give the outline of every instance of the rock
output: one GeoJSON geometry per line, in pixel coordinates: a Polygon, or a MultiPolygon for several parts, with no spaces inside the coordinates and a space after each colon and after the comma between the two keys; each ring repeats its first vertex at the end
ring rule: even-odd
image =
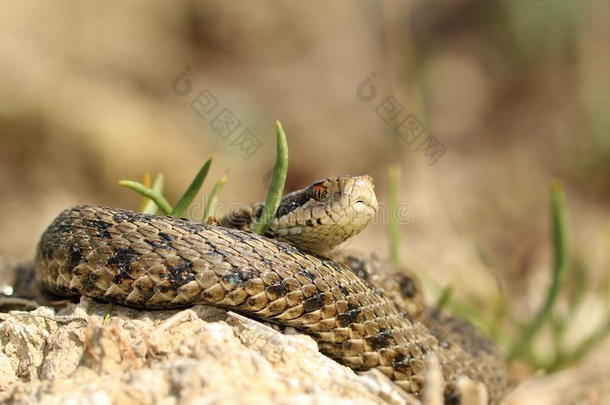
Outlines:
{"type": "Polygon", "coordinates": [[[271,404],[321,404],[326,403],[387,404],[420,403],[394,386],[381,373],[371,372],[359,375],[319,353],[315,341],[302,334],[284,334],[270,327],[237,314],[212,307],[198,306],[183,310],[163,311],[146,311],[114,306],[108,317],[109,306],[83,297],[79,304],[71,304],[58,312],[46,306],[29,312],[15,311],[0,314],[0,400],[10,403],[27,404],[53,404],[57,403],[88,404],[132,403],[141,404],[271,404]]]}

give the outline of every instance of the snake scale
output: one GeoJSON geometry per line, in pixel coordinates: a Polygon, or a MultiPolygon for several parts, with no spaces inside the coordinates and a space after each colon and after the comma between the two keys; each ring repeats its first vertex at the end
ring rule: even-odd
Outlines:
{"type": "Polygon", "coordinates": [[[257,235],[248,230],[262,207],[235,211],[222,226],[194,223],[184,219],[146,215],[122,209],[94,206],[78,206],[64,211],[55,219],[41,237],[36,257],[36,276],[43,289],[64,296],[84,295],[132,307],[157,309],[176,308],[197,304],[206,304],[230,309],[256,319],[294,328],[313,337],[318,343],[320,351],[339,362],[358,371],[376,368],[409,393],[421,395],[428,356],[433,353],[438,357],[446,382],[445,397],[447,403],[459,403],[455,382],[461,374],[482,382],[487,386],[492,404],[503,394],[506,378],[503,364],[492,345],[466,325],[430,309],[422,311],[417,289],[408,276],[388,277],[376,274],[365,261],[349,257],[333,260],[328,258],[333,247],[363,229],[375,215],[377,204],[371,176],[344,176],[319,181],[302,190],[285,195],[266,236],[257,235]],[[386,285],[398,285],[394,292],[381,290],[386,285]]]}

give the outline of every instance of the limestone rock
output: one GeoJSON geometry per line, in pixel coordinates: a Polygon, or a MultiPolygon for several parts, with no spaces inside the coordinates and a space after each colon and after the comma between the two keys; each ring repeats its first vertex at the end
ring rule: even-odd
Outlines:
{"type": "Polygon", "coordinates": [[[15,311],[0,314],[0,400],[10,403],[27,404],[54,404],[58,403],[83,404],[133,403],[138,404],[321,404],[325,403],[386,404],[418,403],[376,372],[359,375],[319,353],[315,341],[301,334],[283,334],[267,326],[234,313],[211,307],[199,306],[184,310],[162,311],[144,311],[115,306],[110,310],[108,306],[83,297],[79,304],[70,304],[59,312],[47,307],[41,307],[29,312],[15,311]]]}

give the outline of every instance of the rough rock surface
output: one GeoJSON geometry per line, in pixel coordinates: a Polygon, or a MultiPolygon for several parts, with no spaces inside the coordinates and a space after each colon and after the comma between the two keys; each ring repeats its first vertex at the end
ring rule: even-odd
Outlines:
{"type": "Polygon", "coordinates": [[[178,311],[145,311],[101,304],[83,297],[79,304],[70,304],[58,313],[50,307],[41,307],[29,312],[15,311],[0,314],[0,400],[10,403],[42,403],[99,404],[122,403],[147,404],[224,404],[237,403],[248,404],[275,403],[298,404],[337,403],[380,404],[417,403],[379,374],[371,372],[359,375],[319,353],[315,342],[309,337],[298,334],[283,334],[267,326],[239,315],[212,307],[200,306],[178,311]]]}

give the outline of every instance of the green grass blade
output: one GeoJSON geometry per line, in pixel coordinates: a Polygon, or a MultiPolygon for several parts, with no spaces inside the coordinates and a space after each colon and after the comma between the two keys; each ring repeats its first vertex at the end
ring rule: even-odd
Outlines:
{"type": "MultiPolygon", "coordinates": [[[[146,198],[146,202],[142,207],[141,212],[145,214],[153,215],[157,213],[159,207],[157,205],[154,201],[147,197],[146,198]]],[[[152,186],[152,190],[158,194],[162,195],[164,186],[164,178],[162,174],[158,174],[155,178],[152,186]]]]}
{"type": "Polygon", "coordinates": [[[581,359],[594,347],[604,340],[610,333],[610,321],[608,321],[602,325],[582,342],[573,352],[564,354],[562,358],[550,367],[549,366],[549,371],[554,371],[566,365],[574,363],[581,359]]]}
{"type": "Polygon", "coordinates": [[[508,303],[505,296],[501,295],[496,301],[494,305],[494,309],[493,313],[492,318],[489,325],[489,336],[494,340],[499,340],[499,336],[503,335],[503,331],[502,327],[504,323],[507,318],[508,312],[508,303]]]}
{"type": "Polygon", "coordinates": [[[560,184],[554,184],[551,189],[551,212],[552,234],[554,253],[554,263],[551,283],[548,287],[543,305],[532,320],[526,327],[520,338],[513,345],[509,353],[509,360],[515,359],[527,350],[531,342],[542,326],[551,316],[553,307],[556,301],[562,286],[566,271],[568,258],[568,240],[567,219],[565,201],[565,196],[563,188],[560,184]]]}
{"type": "Polygon", "coordinates": [[[569,307],[568,318],[572,319],[580,308],[589,288],[589,276],[591,272],[583,258],[578,258],[573,261],[573,270],[570,274],[570,278],[566,284],[571,286],[570,294],[568,302],[569,307]]]}
{"type": "Polygon", "coordinates": [[[186,210],[190,205],[199,191],[207,175],[212,162],[212,157],[206,161],[197,174],[172,211],[170,216],[177,217],[182,217],[186,210]]]}
{"type": "Polygon", "coordinates": [[[264,234],[268,228],[279,206],[283,193],[288,167],[288,148],[286,136],[280,122],[276,121],[277,144],[276,161],[273,169],[271,183],[266,197],[265,204],[261,217],[256,223],[252,231],[258,234],[264,234]]]}
{"type": "Polygon", "coordinates": [[[443,289],[441,294],[438,299],[436,304],[436,308],[438,311],[442,311],[449,303],[451,299],[453,291],[453,289],[451,285],[449,285],[443,289]]]}
{"type": "MultiPolygon", "coordinates": [[[[549,371],[554,371],[568,365],[579,361],[589,352],[610,334],[610,320],[608,320],[579,344],[572,352],[564,353],[558,358],[556,362],[549,367],[549,371]]],[[[604,282],[604,294],[610,308],[610,276],[608,276],[604,282]]],[[[610,319],[610,317],[607,313],[606,319],[610,319]]],[[[573,311],[569,313],[573,316],[573,311]]]]}
{"type": "Polygon", "coordinates": [[[104,324],[102,325],[108,325],[108,323],[112,314],[114,307],[115,306],[111,303],[108,303],[108,304],[106,307],[102,323],[104,324]]]}
{"type": "Polygon", "coordinates": [[[398,216],[398,211],[399,187],[401,175],[401,170],[399,164],[394,164],[388,170],[388,176],[389,180],[388,187],[388,197],[389,221],[388,225],[389,243],[389,253],[391,262],[396,265],[400,265],[400,222],[398,216]]]}
{"type": "Polygon", "coordinates": [[[449,299],[446,305],[450,308],[452,312],[463,318],[467,320],[476,328],[488,336],[490,335],[490,328],[491,322],[484,315],[480,309],[476,309],[468,304],[462,303],[455,299],[449,299]]]}
{"type": "Polygon", "coordinates": [[[213,216],[215,207],[217,203],[219,194],[225,184],[228,180],[228,176],[225,174],[221,179],[216,182],[211,192],[210,192],[204,214],[202,220],[202,222],[206,223],[209,217],[213,216]]]}
{"type": "Polygon", "coordinates": [[[164,214],[169,215],[173,210],[171,205],[163,195],[150,188],[149,188],[138,182],[129,180],[121,180],[118,184],[122,186],[126,187],[152,200],[161,210],[164,214]]]}

